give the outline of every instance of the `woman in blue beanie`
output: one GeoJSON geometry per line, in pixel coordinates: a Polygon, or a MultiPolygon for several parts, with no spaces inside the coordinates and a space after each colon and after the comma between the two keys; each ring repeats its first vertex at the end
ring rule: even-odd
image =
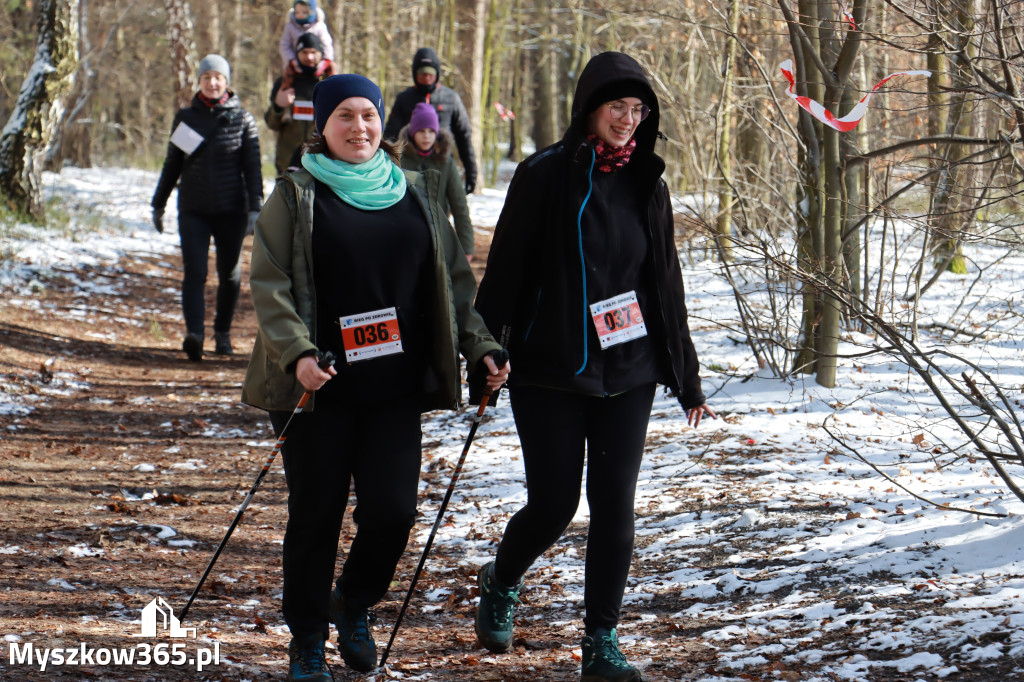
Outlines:
{"type": "Polygon", "coordinates": [[[491,355],[501,350],[474,309],[475,280],[438,200],[438,173],[403,173],[393,148],[381,140],[383,109],[381,90],[363,75],[343,74],[320,81],[312,93],[316,136],[301,156],[302,169],[281,176],[256,223],[250,279],[259,329],[243,388],[243,402],[268,410],[276,433],[282,429],[304,390],[317,392],[305,411],[294,416],[282,452],[289,495],[283,554],[283,615],[291,632],[289,680],[331,680],[322,647],[332,621],[338,629],[340,655],[350,668],[365,673],[377,667],[377,654],[367,613],[387,592],[415,519],[421,455],[420,413],[427,410],[459,407],[461,392],[458,353],[496,389],[504,383],[509,367],[498,369],[491,355]],[[353,480],[358,501],[352,515],[358,528],[333,591],[334,565],[349,488],[353,480]],[[339,360],[335,368],[320,370],[316,356],[330,350],[339,360]]]}

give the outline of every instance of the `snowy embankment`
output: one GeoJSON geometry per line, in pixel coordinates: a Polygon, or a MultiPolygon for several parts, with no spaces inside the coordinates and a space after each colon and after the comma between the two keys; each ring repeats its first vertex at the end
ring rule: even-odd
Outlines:
{"type": "MultiPolygon", "coordinates": [[[[697,632],[701,659],[716,661],[703,680],[739,680],[746,670],[798,674],[784,679],[865,679],[897,672],[904,679],[946,678],[1024,653],[1024,505],[1006,492],[984,459],[932,457],[954,438],[938,420],[934,400],[902,365],[878,356],[841,363],[837,389],[827,390],[805,380],[778,381],[761,372],[729,327],[736,315],[733,295],[714,263],[684,261],[689,311],[709,402],[721,417],[692,431],[675,401],[659,393],[649,431],[648,451],[637,492],[637,551],[620,634],[626,654],[639,664],[665,642],[635,637],[630,624],[648,619],[652,603],[677,623],[679,631],[697,632]],[[835,444],[824,428],[842,432],[864,459],[835,444]],[[922,502],[907,491],[948,507],[987,515],[945,510],[922,502]],[[867,462],[886,464],[893,481],[882,477],[867,462]]],[[[11,305],[32,306],[32,291],[54,270],[66,275],[80,264],[102,264],[114,270],[128,252],[169,253],[177,246],[174,230],[158,236],[149,224],[149,198],[156,181],[155,173],[114,169],[69,170],[45,177],[45,189],[72,217],[67,237],[20,225],[0,245],[0,290],[11,305]],[[94,228],[80,233],[73,226],[88,215],[94,228]]],[[[463,564],[477,566],[487,561],[506,520],[525,500],[515,429],[506,399],[482,426],[435,547],[464,555],[463,564]]],[[[1007,258],[991,266],[965,314],[1002,323],[986,327],[990,343],[959,346],[935,340],[997,372],[1003,384],[1019,391],[1024,379],[1024,356],[1010,311],[1024,275],[1021,259],[1007,258]]],[[[562,585],[556,600],[568,615],[563,626],[574,641],[582,599],[583,554],[578,543],[562,542],[545,557],[545,581],[562,585]]],[[[433,448],[425,465],[450,467],[459,456],[466,420],[433,413],[424,422],[424,440],[433,448]]],[[[963,277],[945,276],[922,303],[925,315],[945,321],[978,272],[963,277]]],[[[469,201],[477,229],[493,226],[503,199],[502,191],[486,190],[469,201]]],[[[0,395],[0,411],[11,413],[32,407],[0,395]]],[[[528,609],[525,618],[552,618],[540,609],[528,609]]],[[[172,197],[165,224],[176,225],[172,197]]],[[[996,262],[997,256],[979,253],[977,263],[996,262]]],[[[82,281],[83,305],[87,305],[90,282],[82,281]]]]}

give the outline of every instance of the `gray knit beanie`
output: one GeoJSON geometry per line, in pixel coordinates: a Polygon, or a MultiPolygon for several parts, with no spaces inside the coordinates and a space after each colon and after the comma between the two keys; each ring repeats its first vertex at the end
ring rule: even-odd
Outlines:
{"type": "Polygon", "coordinates": [[[198,72],[200,76],[208,71],[215,71],[224,75],[229,84],[231,80],[230,67],[228,61],[223,57],[217,54],[208,54],[200,61],[198,72]]]}

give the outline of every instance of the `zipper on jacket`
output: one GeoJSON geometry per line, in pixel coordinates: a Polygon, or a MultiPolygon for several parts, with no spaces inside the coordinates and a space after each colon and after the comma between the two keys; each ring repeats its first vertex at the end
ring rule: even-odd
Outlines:
{"type": "Polygon", "coordinates": [[[593,191],[593,178],[592,174],[596,159],[596,151],[591,148],[591,158],[587,176],[588,182],[588,191],[581,205],[577,219],[578,242],[581,270],[583,306],[582,305],[583,323],[582,331],[583,351],[583,363],[575,373],[576,377],[584,371],[588,361],[587,326],[589,308],[586,287],[586,269],[583,246],[581,221],[583,212],[593,191]]]}
{"type": "Polygon", "coordinates": [[[536,318],[539,313],[539,304],[541,299],[543,288],[541,287],[538,291],[537,297],[533,314],[524,336],[524,342],[528,340],[528,338],[536,320],[536,318]]]}

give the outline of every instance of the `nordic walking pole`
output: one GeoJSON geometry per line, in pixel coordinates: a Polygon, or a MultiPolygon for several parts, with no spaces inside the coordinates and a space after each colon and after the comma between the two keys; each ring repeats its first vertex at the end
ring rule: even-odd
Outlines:
{"type": "MultiPolygon", "coordinates": [[[[192,592],[185,606],[178,617],[180,623],[184,622],[189,609],[235,529],[286,440],[286,432],[296,414],[301,413],[312,394],[312,391],[305,391],[279,434],[277,442],[254,482],[249,492],[240,507],[221,542],[195,588],[192,592]]],[[[335,355],[329,351],[322,355],[318,361],[318,366],[325,371],[335,363],[335,355]]]]}
{"type": "MultiPolygon", "coordinates": [[[[441,504],[417,566],[411,580],[410,586],[398,615],[388,643],[382,655],[378,667],[383,669],[416,585],[453,492],[466,460],[467,455],[492,393],[492,389],[488,386],[482,395],[479,407],[471,425],[467,438],[456,466],[450,483],[441,504]]],[[[508,352],[504,349],[494,355],[495,364],[499,368],[504,367],[509,358],[508,352]]]]}

